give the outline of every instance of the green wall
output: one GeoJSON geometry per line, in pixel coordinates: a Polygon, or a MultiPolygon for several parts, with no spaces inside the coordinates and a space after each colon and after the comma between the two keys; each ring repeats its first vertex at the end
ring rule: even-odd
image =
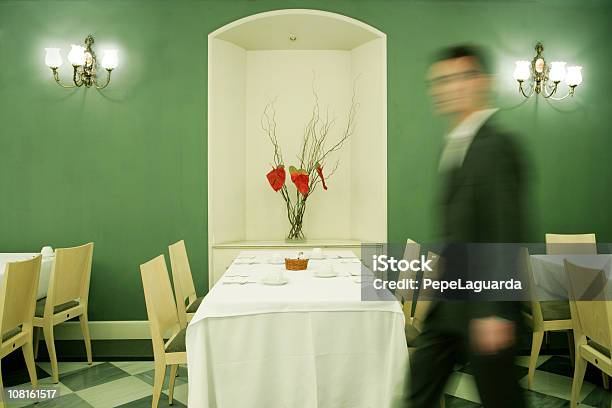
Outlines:
{"type": "Polygon", "coordinates": [[[169,243],[185,238],[199,292],[207,287],[206,146],[207,34],[232,20],[262,11],[283,8],[315,8],[337,12],[366,22],[388,34],[388,164],[389,240],[397,242],[409,237],[422,241],[435,240],[434,205],[436,155],[445,123],[432,117],[423,79],[429,55],[442,45],[466,40],[489,46],[499,60],[501,121],[509,128],[519,133],[534,163],[533,175],[536,198],[532,213],[532,241],[541,240],[544,232],[596,231],[600,241],[612,242],[610,215],[612,205],[610,159],[612,151],[611,126],[612,54],[610,48],[612,8],[600,2],[562,1],[522,2],[301,1],[0,1],[0,252],[36,251],[46,244],[61,247],[92,241],[96,242],[91,289],[90,320],[129,320],[146,318],[138,265],[165,250],[169,243]],[[111,86],[102,93],[92,89],[64,90],[52,83],[50,73],[43,63],[45,46],[58,46],[64,49],[72,42],[79,42],[90,32],[96,36],[98,50],[111,43],[120,49],[120,63],[111,86]],[[522,103],[509,76],[515,59],[530,58],[535,40],[544,41],[546,56],[583,64],[585,81],[574,100],[552,104],[534,99],[522,103]]]}

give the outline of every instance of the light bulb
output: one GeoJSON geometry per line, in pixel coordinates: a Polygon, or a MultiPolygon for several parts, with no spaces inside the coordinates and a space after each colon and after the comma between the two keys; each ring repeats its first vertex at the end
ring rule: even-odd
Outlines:
{"type": "Polygon", "coordinates": [[[577,86],[581,84],[582,82],[582,73],[581,75],[582,66],[571,66],[567,68],[566,81],[569,86],[577,86]]]}
{"type": "Polygon", "coordinates": [[[551,63],[551,68],[549,74],[549,79],[554,82],[561,82],[565,78],[566,72],[565,65],[566,67],[566,62],[563,62],[555,61],[551,63]]]}
{"type": "Polygon", "coordinates": [[[530,63],[531,62],[522,60],[520,61],[516,61],[515,65],[516,63],[515,69],[513,75],[514,79],[518,81],[523,81],[527,80],[530,76],[530,63]]]}
{"type": "Polygon", "coordinates": [[[74,66],[80,66],[84,65],[86,56],[85,55],[85,48],[79,45],[76,45],[72,44],[71,49],[68,55],[68,59],[70,63],[74,66]]]}
{"type": "Polygon", "coordinates": [[[60,67],[63,63],[59,48],[46,48],[45,64],[50,68],[51,68],[55,69],[60,67]]]}
{"type": "Polygon", "coordinates": [[[105,50],[105,52],[101,63],[102,67],[108,70],[110,70],[115,69],[118,65],[118,51],[115,49],[108,49],[110,50],[105,50]]]}

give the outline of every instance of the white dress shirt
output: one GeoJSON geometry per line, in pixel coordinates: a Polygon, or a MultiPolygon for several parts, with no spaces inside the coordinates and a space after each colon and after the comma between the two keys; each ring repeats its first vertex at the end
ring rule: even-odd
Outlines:
{"type": "Polygon", "coordinates": [[[498,108],[491,108],[473,112],[450,131],[446,137],[446,143],[441,156],[439,166],[439,171],[444,172],[462,166],[466,154],[475,136],[479,130],[484,124],[494,113],[498,111],[498,108]]]}

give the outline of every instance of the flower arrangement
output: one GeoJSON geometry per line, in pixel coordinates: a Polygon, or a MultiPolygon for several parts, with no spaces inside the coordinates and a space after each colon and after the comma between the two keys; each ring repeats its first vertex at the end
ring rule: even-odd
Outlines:
{"type": "Polygon", "coordinates": [[[328,139],[336,121],[336,117],[330,117],[328,108],[324,116],[320,114],[318,94],[313,90],[315,101],[311,116],[305,127],[302,146],[298,155],[296,164],[300,167],[289,166],[290,178],[296,189],[295,194],[291,193],[286,183],[286,175],[285,164],[276,132],[277,128],[276,113],[273,102],[268,103],[265,108],[261,120],[262,128],[270,140],[274,150],[272,168],[266,175],[268,181],[274,192],[280,193],[286,205],[287,216],[291,227],[286,240],[304,240],[303,221],[307,200],[312,194],[320,183],[324,191],[328,189],[327,183],[338,167],[340,161],[336,161],[325,177],[324,170],[331,153],[340,150],[343,145],[354,132],[356,112],[358,105],[355,101],[355,90],[351,102],[347,123],[338,140],[330,144],[328,139]]]}

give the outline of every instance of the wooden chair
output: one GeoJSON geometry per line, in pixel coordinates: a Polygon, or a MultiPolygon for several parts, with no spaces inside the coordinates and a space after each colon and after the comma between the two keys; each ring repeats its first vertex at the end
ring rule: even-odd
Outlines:
{"type": "MultiPolygon", "coordinates": [[[[414,290],[406,289],[399,290],[399,289],[394,292],[396,297],[402,306],[407,326],[412,324],[413,311],[413,307],[415,292],[414,290]]],[[[407,241],[404,253],[403,259],[409,261],[420,258],[420,244],[408,238],[407,241]]],[[[398,281],[416,278],[416,272],[408,270],[399,272],[398,281]]]]}
{"type": "Polygon", "coordinates": [[[154,356],[155,373],[152,404],[153,408],[158,406],[161,394],[167,366],[171,366],[169,381],[169,404],[173,403],[174,382],[179,364],[187,364],[187,358],[185,338],[186,328],[182,327],[177,314],[176,304],[173,295],[164,257],[161,255],[140,266],[147,312],[149,320],[154,356]],[[168,341],[164,341],[165,333],[170,333],[168,341]]]}
{"type": "Polygon", "coordinates": [[[546,253],[550,255],[592,255],[597,254],[597,245],[596,236],[594,233],[580,234],[554,234],[546,233],[546,253]]]}
{"type": "Polygon", "coordinates": [[[612,302],[609,295],[609,285],[604,270],[581,267],[565,260],[565,268],[568,275],[570,298],[571,315],[574,322],[575,350],[575,364],[570,403],[571,408],[576,408],[585,373],[587,363],[591,363],[607,375],[612,375],[612,302]],[[581,300],[582,295],[588,290],[593,287],[602,289],[598,295],[581,300]]]}
{"type": "MultiPolygon", "coordinates": [[[[412,326],[419,332],[422,330],[423,324],[427,316],[430,307],[433,302],[432,300],[421,300],[421,298],[428,294],[420,288],[419,290],[418,297],[415,307],[414,315],[412,321],[412,326]]],[[[423,271],[423,278],[437,279],[440,275],[439,264],[440,266],[440,256],[434,252],[428,251],[427,260],[431,260],[431,271],[423,271]]]]}
{"type": "MultiPolygon", "coordinates": [[[[37,384],[37,378],[33,350],[33,329],[32,322],[35,309],[38,284],[42,257],[38,255],[34,259],[18,262],[11,262],[6,264],[3,280],[0,284],[0,333],[0,370],[2,358],[21,347],[26,364],[31,383],[35,388],[37,384]]],[[[0,407],[4,407],[3,398],[4,392],[1,374],[0,375],[0,407]]]]}
{"type": "Polygon", "coordinates": [[[184,241],[182,240],[169,246],[169,251],[173,281],[179,321],[181,322],[181,327],[185,327],[194,315],[203,299],[203,297],[197,297],[185,245],[184,241]]]}
{"type": "MultiPolygon", "coordinates": [[[[79,247],[56,249],[54,262],[49,281],[47,297],[37,301],[33,322],[34,326],[42,328],[51,363],[53,383],[59,383],[59,373],[54,341],[54,326],[78,316],[83,334],[87,358],[87,362],[91,365],[92,361],[91,342],[88,324],[88,300],[94,243],[88,243],[79,247]]],[[[38,344],[38,335],[36,334],[34,343],[37,350],[38,344]]]]}
{"type": "MultiPolygon", "coordinates": [[[[414,350],[416,346],[415,342],[421,331],[426,317],[432,302],[431,300],[421,300],[426,294],[420,286],[417,298],[411,301],[411,305],[410,309],[412,309],[412,301],[416,302],[414,309],[414,315],[408,319],[406,318],[405,333],[407,343],[409,350],[414,350]]],[[[438,267],[440,258],[435,252],[428,251],[427,260],[431,260],[432,271],[424,271],[420,280],[422,286],[423,278],[429,278],[434,279],[438,278],[440,272],[438,267]]],[[[420,245],[416,248],[414,241],[410,241],[413,243],[411,252],[413,256],[416,251],[416,255],[412,259],[418,257],[420,253],[420,245]]],[[[439,405],[440,408],[445,408],[445,397],[443,392],[439,405]]],[[[404,308],[404,313],[406,317],[406,309],[404,308]]],[[[405,254],[404,259],[408,259],[405,254]]],[[[406,251],[409,250],[407,245],[406,251]]]]}
{"type": "MultiPolygon", "coordinates": [[[[528,377],[528,388],[533,390],[533,384],[538,358],[545,332],[567,330],[568,338],[570,357],[573,361],[574,353],[574,347],[572,331],[573,325],[568,301],[563,300],[557,301],[541,301],[533,300],[523,311],[528,324],[533,328],[532,344],[529,362],[528,377]]],[[[597,253],[595,234],[546,234],[547,255],[593,254],[597,253]]],[[[526,262],[524,266],[530,280],[534,279],[528,252],[526,252],[526,262]]]]}

